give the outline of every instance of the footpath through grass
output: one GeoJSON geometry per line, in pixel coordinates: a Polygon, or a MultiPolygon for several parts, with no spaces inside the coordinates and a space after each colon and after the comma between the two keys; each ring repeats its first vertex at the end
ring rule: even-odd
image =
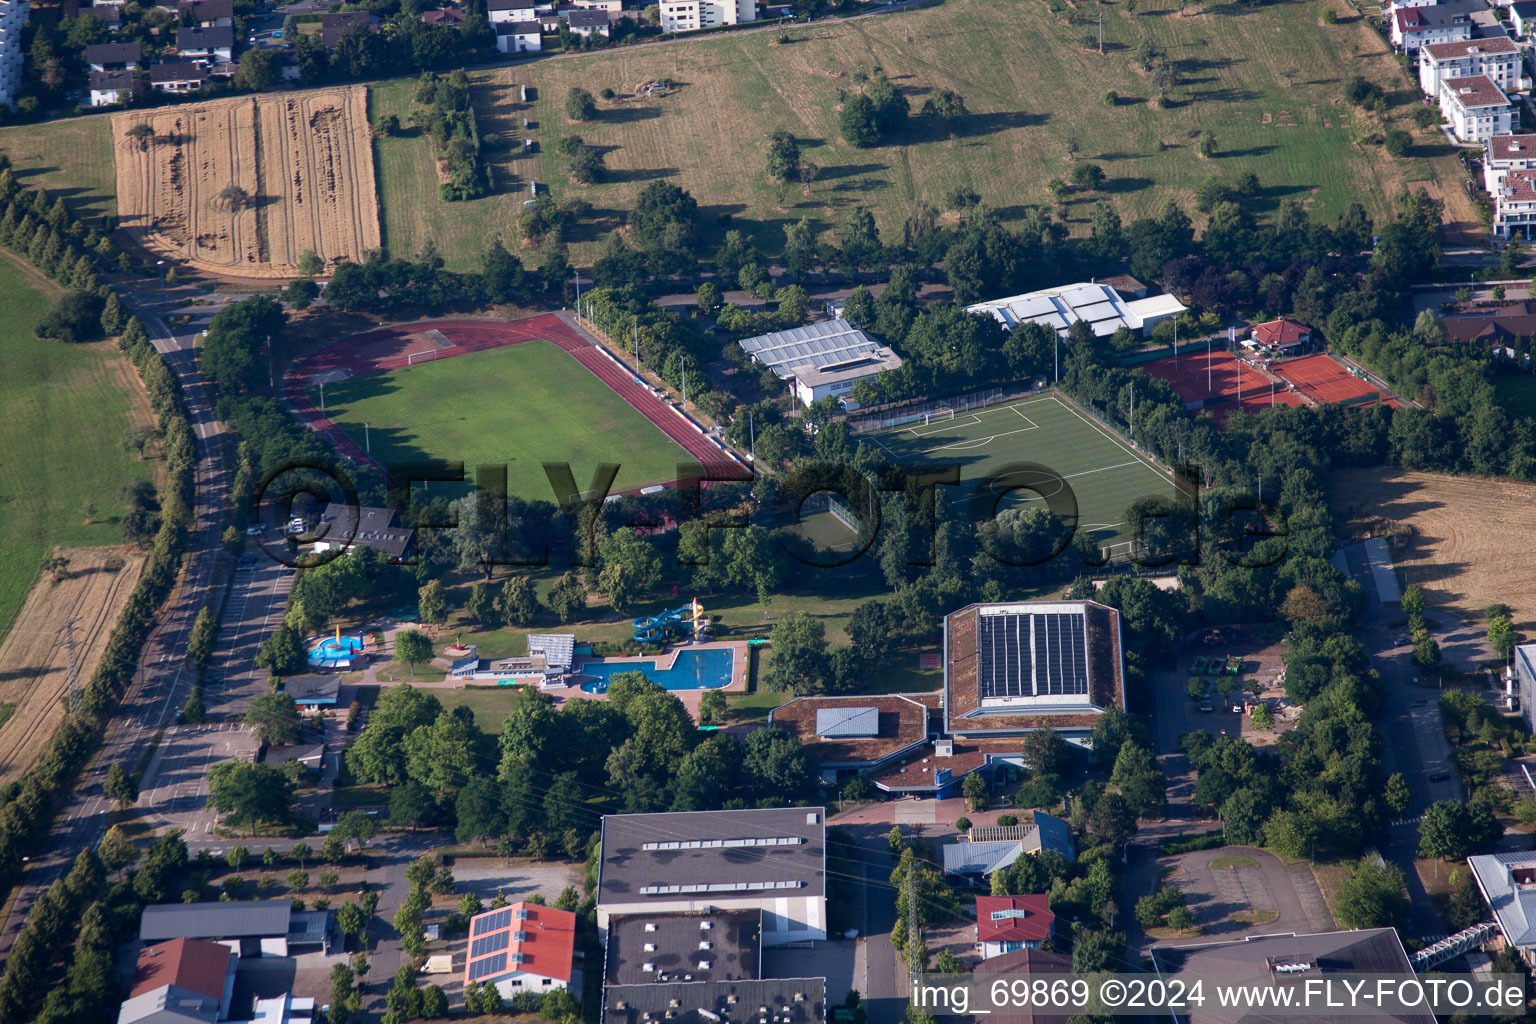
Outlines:
{"type": "Polygon", "coordinates": [[[370,443],[372,455],[386,466],[436,459],[463,462],[469,472],[482,465],[507,465],[509,493],[530,498],[553,499],[542,462],[569,462],[578,485],[587,486],[598,463],[619,463],[614,491],[676,480],[679,464],[688,461],[682,449],[557,345],[540,340],[418,364],[394,372],[357,377],[325,387],[325,414],[358,443],[370,443]]]}
{"type": "Polygon", "coordinates": [[[10,628],[47,552],[56,546],[101,546],[121,543],[121,487],[132,477],[151,477],[154,461],[134,462],[121,443],[140,396],[130,394],[121,384],[134,373],[110,344],[74,345],[37,339],[33,330],[58,290],[0,250],[0,345],[0,506],[0,638],[10,628]],[[93,523],[86,525],[85,504],[94,506],[93,523]]]}

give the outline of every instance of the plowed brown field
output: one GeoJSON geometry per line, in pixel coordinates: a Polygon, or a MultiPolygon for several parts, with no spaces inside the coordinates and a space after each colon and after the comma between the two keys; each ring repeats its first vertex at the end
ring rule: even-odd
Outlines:
{"type": "Polygon", "coordinates": [[[120,224],[148,249],[216,273],[259,278],[294,277],[300,253],[310,249],[331,265],[345,258],[358,259],[381,244],[365,88],[346,88],[214,101],[149,113],[124,113],[112,117],[120,224]],[[252,199],[240,212],[229,210],[216,198],[228,185],[239,185],[252,199]],[[126,133],[138,123],[148,123],[154,132],[145,145],[126,133]]]}
{"type": "Polygon", "coordinates": [[[16,622],[0,647],[0,703],[15,705],[14,713],[0,727],[0,786],[31,767],[66,714],[69,658],[60,627],[73,618],[78,678],[82,686],[94,670],[122,608],[139,579],[145,559],[140,551],[105,548],[60,548],[57,553],[68,559],[69,577],[54,584],[46,573],[34,584],[16,622]]]}

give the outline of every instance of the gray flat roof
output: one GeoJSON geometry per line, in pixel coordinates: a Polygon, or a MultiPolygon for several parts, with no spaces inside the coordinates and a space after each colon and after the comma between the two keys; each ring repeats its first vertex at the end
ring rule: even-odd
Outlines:
{"type": "Polygon", "coordinates": [[[879,734],[879,708],[874,706],[841,706],[828,708],[821,708],[816,711],[816,735],[824,737],[873,737],[879,734]]]}
{"type": "Polygon", "coordinates": [[[210,939],[256,937],[285,937],[289,932],[292,903],[288,900],[264,900],[260,901],[211,902],[152,905],[144,908],[141,921],[140,939],[147,942],[181,937],[210,939]]]}
{"type": "Polygon", "coordinates": [[[840,318],[742,340],[739,344],[745,352],[767,366],[780,377],[788,376],[791,368],[806,366],[820,367],[844,362],[873,353],[884,348],[875,338],[846,320],[840,318]]]}
{"type": "Polygon", "coordinates": [[[824,896],[825,816],[823,807],[776,808],[604,816],[598,904],[621,904],[714,895],[724,898],[770,894],[787,897],[824,896]]]}
{"type": "Polygon", "coordinates": [[[644,1024],[648,1021],[666,1021],[670,1024],[807,1024],[822,1024],[827,1018],[825,979],[821,978],[781,979],[607,986],[604,995],[603,1024],[644,1024]]]}
{"type": "Polygon", "coordinates": [[[761,910],[734,910],[697,913],[632,914],[609,918],[605,976],[606,984],[658,984],[667,982],[748,980],[760,977],[761,935],[761,910]]]}

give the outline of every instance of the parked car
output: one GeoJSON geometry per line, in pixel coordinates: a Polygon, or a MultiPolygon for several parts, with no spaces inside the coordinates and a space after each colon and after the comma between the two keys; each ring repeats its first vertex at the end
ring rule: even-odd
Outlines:
{"type": "Polygon", "coordinates": [[[1450,777],[1447,771],[1442,770],[1431,773],[1428,778],[1430,782],[1435,783],[1447,781],[1450,777]]]}
{"type": "Polygon", "coordinates": [[[1209,701],[1205,701],[1201,703],[1199,710],[1208,713],[1213,711],[1213,704],[1209,701]]]}

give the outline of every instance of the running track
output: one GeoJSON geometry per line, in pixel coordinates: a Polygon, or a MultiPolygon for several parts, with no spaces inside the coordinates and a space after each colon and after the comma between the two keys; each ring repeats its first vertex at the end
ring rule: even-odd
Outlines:
{"type": "Polygon", "coordinates": [[[709,479],[748,479],[748,470],[704,435],[699,427],[652,394],[646,387],[635,383],[631,372],[586,338],[559,314],[547,313],[517,320],[455,319],[420,321],[387,327],[338,340],[298,360],[285,376],[284,393],[290,409],[305,425],[329,437],[341,452],[360,462],[372,462],[365,451],[314,406],[307,395],[311,380],[331,373],[351,377],[388,372],[408,366],[409,354],[430,349],[431,343],[411,336],[435,329],[451,341],[453,348],[438,349],[437,360],[534,340],[548,340],[559,346],[708,470],[709,479]]]}

